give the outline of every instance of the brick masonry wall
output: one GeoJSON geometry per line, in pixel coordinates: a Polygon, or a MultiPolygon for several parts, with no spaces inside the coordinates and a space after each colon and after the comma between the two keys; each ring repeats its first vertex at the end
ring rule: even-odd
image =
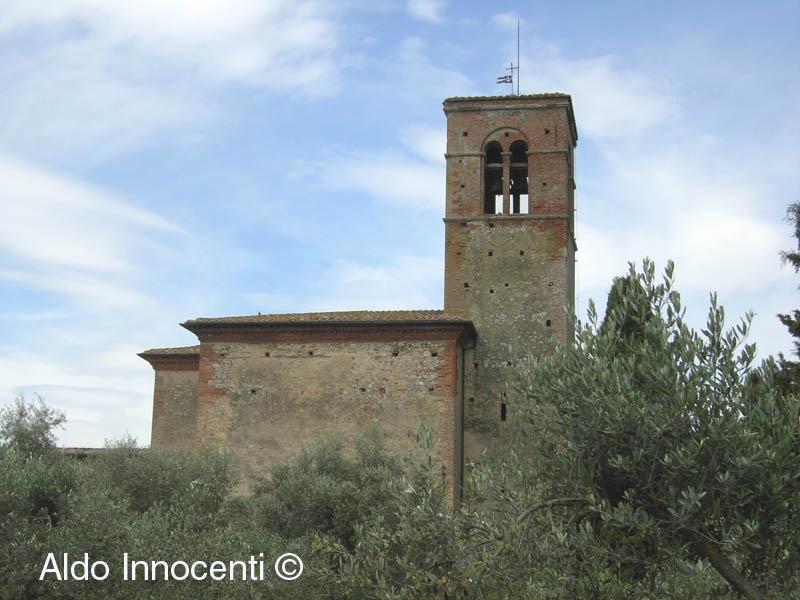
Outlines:
{"type": "Polygon", "coordinates": [[[461,400],[458,395],[458,356],[461,350],[455,340],[388,340],[318,341],[205,341],[201,347],[199,393],[196,445],[200,448],[215,444],[231,448],[243,466],[243,480],[268,472],[270,465],[298,455],[315,438],[326,433],[342,434],[348,442],[363,428],[376,424],[387,434],[389,446],[395,451],[419,455],[421,450],[413,438],[423,422],[430,427],[438,443],[435,449],[451,499],[459,494],[461,455],[459,443],[461,400]]]}
{"type": "Polygon", "coordinates": [[[170,449],[190,449],[194,447],[194,436],[196,424],[196,415],[198,371],[185,369],[173,370],[157,368],[155,374],[152,429],[151,434],[151,447],[170,449]]]}

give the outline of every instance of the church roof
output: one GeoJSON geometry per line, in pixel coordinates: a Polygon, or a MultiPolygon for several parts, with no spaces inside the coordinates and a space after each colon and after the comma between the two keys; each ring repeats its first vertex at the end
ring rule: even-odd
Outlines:
{"type": "Polygon", "coordinates": [[[200,345],[193,345],[193,346],[166,348],[156,348],[147,350],[140,353],[138,355],[143,357],[148,356],[164,356],[171,355],[169,356],[192,355],[199,355],[200,345]]]}
{"type": "Polygon", "coordinates": [[[399,322],[436,322],[469,323],[470,321],[447,314],[442,310],[406,310],[372,311],[364,310],[360,311],[345,311],[250,315],[213,318],[198,318],[190,320],[181,325],[191,330],[192,326],[211,326],[275,324],[311,323],[376,323],[399,322]]]}
{"type": "Polygon", "coordinates": [[[254,332],[260,330],[302,330],[308,332],[314,330],[322,331],[331,328],[354,330],[367,328],[374,331],[410,327],[436,328],[441,326],[462,328],[471,338],[477,335],[472,321],[447,313],[442,310],[393,310],[391,311],[344,311],[277,314],[263,314],[214,318],[197,318],[181,323],[182,327],[200,336],[214,331],[247,330],[254,332]]]}
{"type": "Polygon", "coordinates": [[[156,348],[147,350],[137,355],[150,363],[153,368],[157,370],[169,370],[196,371],[199,365],[200,345],[195,345],[191,346],[166,348],[156,348]]]}

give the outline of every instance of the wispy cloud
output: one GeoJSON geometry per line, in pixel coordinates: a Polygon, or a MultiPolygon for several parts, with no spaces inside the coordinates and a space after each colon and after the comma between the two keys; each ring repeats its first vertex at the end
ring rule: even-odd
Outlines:
{"type": "Polygon", "coordinates": [[[273,294],[256,291],[246,294],[246,300],[257,310],[265,313],[278,312],[326,311],[339,310],[384,310],[440,308],[442,304],[443,266],[441,259],[417,256],[401,256],[384,262],[338,261],[309,289],[300,295],[273,294]]]}
{"type": "Polygon", "coordinates": [[[557,47],[546,45],[525,57],[526,68],[539,91],[568,91],[573,97],[576,111],[580,116],[580,133],[604,142],[628,139],[640,135],[656,126],[664,126],[678,117],[680,105],[677,96],[666,84],[655,81],[642,71],[622,65],[618,59],[612,56],[605,56],[581,58],[567,58],[557,47]]]}
{"type": "Polygon", "coordinates": [[[512,30],[516,28],[518,21],[523,24],[525,21],[519,17],[515,12],[504,12],[493,15],[490,19],[491,24],[502,29],[512,30]]]}
{"type": "Polygon", "coordinates": [[[735,156],[728,154],[709,131],[690,126],[681,112],[678,93],[652,80],[645,72],[621,65],[615,57],[567,58],[557,48],[547,47],[526,58],[539,83],[557,91],[568,91],[573,97],[581,139],[595,146],[604,160],[606,171],[596,168],[592,175],[597,181],[578,178],[579,207],[602,219],[600,204],[610,202],[627,212],[628,219],[608,219],[594,224],[579,222],[585,237],[582,246],[593,249],[583,259],[582,269],[593,284],[609,281],[609,269],[623,267],[631,252],[646,252],[665,259],[670,256],[686,264],[682,268],[686,285],[731,291],[767,285],[783,275],[774,259],[784,240],[781,223],[768,222],[759,208],[766,192],[753,169],[737,171],[735,156]],[[734,241],[747,238],[748,244],[738,244],[734,241]]]}
{"type": "Polygon", "coordinates": [[[136,289],[137,259],[146,247],[151,249],[156,240],[185,235],[182,229],[156,214],[135,207],[96,187],[17,161],[0,158],[0,177],[4,182],[4,189],[0,196],[4,209],[4,218],[0,223],[0,279],[61,295],[63,299],[94,307],[130,306],[147,301],[147,295],[136,289]]]}
{"type": "Polygon", "coordinates": [[[4,209],[4,217],[0,222],[0,246],[17,257],[37,263],[95,271],[118,270],[130,267],[129,255],[142,231],[154,231],[171,234],[180,234],[183,230],[158,215],[132,206],[116,198],[110,193],[80,181],[73,180],[25,163],[0,157],[0,178],[4,183],[0,196],[4,209]]]}
{"type": "Polygon", "coordinates": [[[408,0],[407,4],[409,12],[414,17],[421,20],[432,22],[438,22],[442,20],[442,14],[445,4],[445,0],[408,0]]]}
{"type": "Polygon", "coordinates": [[[63,158],[64,152],[91,149],[91,159],[103,158],[140,143],[156,133],[204,120],[216,114],[214,95],[222,84],[237,84],[271,92],[319,97],[337,89],[342,62],[336,60],[340,37],[336,10],[328,3],[312,0],[293,2],[263,2],[259,0],[210,0],[167,2],[142,1],[117,3],[83,0],[41,4],[13,0],[0,6],[0,40],[15,40],[0,65],[0,83],[4,90],[0,103],[3,120],[0,130],[0,148],[32,157],[63,158]]]}
{"type": "MultiPolygon", "coordinates": [[[[445,172],[444,153],[446,142],[444,131],[439,128],[415,124],[402,128],[398,135],[408,152],[380,148],[350,153],[335,153],[336,158],[302,167],[320,175],[321,183],[331,189],[346,189],[355,190],[372,200],[411,210],[423,209],[443,212],[445,187],[444,176],[445,172]]],[[[304,172],[296,171],[295,177],[305,178],[304,172]]]]}

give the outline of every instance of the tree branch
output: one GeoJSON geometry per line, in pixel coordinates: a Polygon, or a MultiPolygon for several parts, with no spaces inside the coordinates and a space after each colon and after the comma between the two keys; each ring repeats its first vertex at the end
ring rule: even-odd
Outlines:
{"type": "Polygon", "coordinates": [[[681,532],[695,543],[701,554],[706,557],[714,568],[733,589],[744,596],[748,600],[766,600],[766,597],[749,582],[727,559],[722,552],[717,544],[712,541],[709,537],[692,530],[682,528],[681,532]]]}

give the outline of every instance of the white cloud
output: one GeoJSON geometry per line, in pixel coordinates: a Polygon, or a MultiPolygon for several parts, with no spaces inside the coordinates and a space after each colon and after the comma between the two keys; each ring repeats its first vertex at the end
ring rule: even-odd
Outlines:
{"type": "Polygon", "coordinates": [[[109,193],[82,182],[72,180],[20,162],[0,157],[0,178],[3,182],[3,190],[0,195],[4,216],[0,223],[0,247],[18,258],[40,264],[96,271],[118,270],[130,267],[129,256],[142,232],[147,230],[180,235],[181,229],[156,214],[130,206],[109,193]]]}
{"type": "Polygon", "coordinates": [[[493,15],[490,19],[491,24],[502,29],[507,29],[516,31],[518,21],[524,24],[524,20],[519,17],[515,12],[504,12],[493,15]]]}
{"type": "Polygon", "coordinates": [[[272,87],[295,86],[304,62],[327,61],[329,52],[336,46],[337,34],[328,3],[311,0],[292,2],[249,0],[177,0],[167,3],[156,0],[111,3],[100,0],[69,0],[57,3],[4,2],[0,33],[46,30],[61,33],[60,40],[89,39],[121,53],[123,44],[140,56],[168,60],[166,67],[198,69],[202,77],[225,80],[247,79],[272,87]],[[291,81],[282,80],[276,76],[288,77],[291,81]],[[74,34],[82,28],[80,36],[74,34]]]}
{"type": "Polygon", "coordinates": [[[634,69],[621,67],[614,57],[608,56],[574,59],[564,57],[558,49],[553,47],[543,47],[538,52],[524,56],[523,70],[525,86],[535,85],[537,91],[567,92],[572,96],[579,125],[579,132],[601,141],[613,141],[635,137],[656,126],[661,126],[677,117],[679,105],[676,98],[665,85],[661,85],[634,69]]]}
{"type": "Polygon", "coordinates": [[[0,83],[4,90],[0,110],[5,115],[0,130],[0,148],[33,157],[50,157],[85,149],[83,161],[102,158],[145,140],[154,133],[214,115],[213,92],[223,83],[237,83],[268,91],[317,97],[337,89],[341,62],[337,58],[339,35],[335,5],[314,0],[287,2],[252,0],[199,0],[115,2],[96,0],[67,0],[55,3],[34,3],[14,0],[0,4],[0,38],[14,39],[0,66],[0,83]]]}
{"type": "Polygon", "coordinates": [[[777,252],[792,245],[789,228],[776,217],[775,202],[790,202],[788,194],[781,201],[766,173],[771,173],[773,157],[736,154],[739,142],[731,139],[731,131],[709,131],[707,124],[683,108],[676,90],[654,79],[650,73],[628,66],[615,56],[569,58],[554,47],[544,47],[523,59],[538,91],[560,91],[572,94],[580,138],[577,151],[577,190],[578,296],[582,309],[590,296],[603,305],[612,277],[626,272],[629,260],[640,264],[643,257],[652,257],[662,268],[668,259],[676,260],[676,286],[692,304],[694,326],[702,326],[708,292],[719,291],[722,304],[732,307],[731,317],[753,308],[759,314],[751,336],[765,355],[788,347],[788,336],[776,325],[775,308],[793,306],[793,274],[780,266],[777,252]],[[592,159],[591,172],[580,169],[588,143],[592,159]]]}
{"type": "Polygon", "coordinates": [[[440,103],[444,97],[477,94],[477,89],[469,77],[456,70],[442,66],[437,62],[430,59],[427,52],[428,46],[422,38],[412,36],[404,39],[388,63],[382,66],[382,71],[385,75],[385,79],[380,81],[380,92],[384,94],[389,84],[393,98],[406,98],[418,103],[440,103]]]}
{"type": "Polygon", "coordinates": [[[445,131],[439,128],[417,124],[404,127],[399,132],[400,139],[414,157],[392,150],[379,149],[349,153],[331,152],[326,154],[336,157],[327,161],[305,166],[293,175],[306,180],[305,170],[315,173],[321,183],[332,189],[349,189],[356,190],[377,201],[412,210],[422,209],[443,212],[445,189],[445,168],[444,153],[446,146],[445,131]]]}
{"type": "Polygon", "coordinates": [[[401,256],[393,260],[381,263],[367,263],[359,261],[338,261],[317,281],[309,292],[298,296],[256,292],[248,293],[245,298],[256,310],[263,313],[348,310],[400,310],[441,308],[443,300],[443,264],[441,259],[416,256],[401,256]]]}
{"type": "Polygon", "coordinates": [[[408,158],[398,153],[378,151],[374,153],[356,153],[340,157],[319,165],[318,169],[322,183],[332,189],[352,189],[367,195],[371,199],[411,210],[423,209],[443,212],[445,187],[444,178],[444,167],[413,159],[408,158]]]}
{"type": "Polygon", "coordinates": [[[135,207],[96,187],[49,172],[31,165],[0,158],[0,177],[5,185],[0,197],[5,217],[0,221],[0,279],[56,294],[63,299],[95,308],[130,307],[150,301],[148,295],[137,289],[136,283],[141,271],[141,257],[164,245],[162,240],[184,236],[185,232],[159,215],[135,207]]]}
{"type": "Polygon", "coordinates": [[[442,12],[445,4],[444,0],[408,0],[407,6],[411,15],[418,19],[431,22],[439,22],[442,18],[442,12]]]}
{"type": "Polygon", "coordinates": [[[444,155],[446,151],[447,138],[445,129],[437,127],[432,127],[418,124],[406,126],[400,130],[400,138],[403,144],[410,150],[422,158],[433,163],[439,163],[444,164],[444,155]]]}

